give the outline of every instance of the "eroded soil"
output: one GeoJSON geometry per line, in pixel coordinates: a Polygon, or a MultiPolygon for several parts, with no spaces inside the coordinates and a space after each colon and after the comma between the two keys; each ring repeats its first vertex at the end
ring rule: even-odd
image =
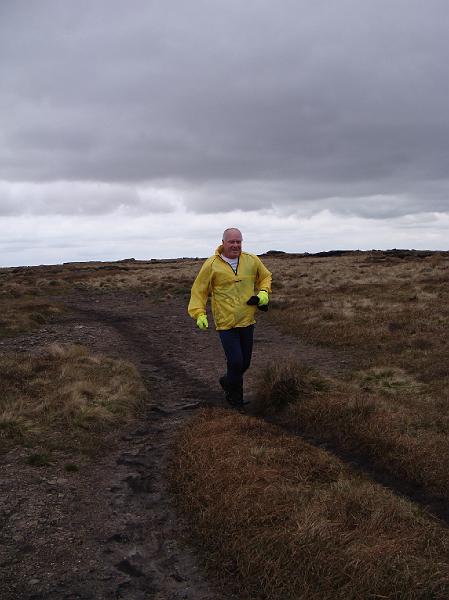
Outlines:
{"type": "MultiPolygon", "coordinates": [[[[74,473],[65,472],[64,466],[70,458],[61,452],[48,467],[35,468],[24,462],[29,450],[18,448],[1,457],[0,544],[1,600],[99,600],[103,599],[228,600],[234,598],[204,577],[194,552],[183,543],[181,535],[183,524],[175,514],[166,479],[168,458],[177,430],[201,405],[225,406],[218,382],[224,368],[224,356],[215,330],[198,331],[186,313],[186,300],[181,298],[152,304],[145,297],[128,293],[97,294],[77,292],[61,301],[72,310],[36,332],[0,342],[0,351],[34,352],[53,342],[80,343],[93,350],[128,360],[138,368],[150,393],[151,401],[142,420],[113,440],[109,449],[74,473]]],[[[330,351],[304,345],[296,339],[280,334],[263,315],[259,314],[252,367],[246,378],[247,397],[251,400],[251,388],[260,368],[273,361],[296,358],[325,372],[343,369],[347,359],[330,351]]]]}

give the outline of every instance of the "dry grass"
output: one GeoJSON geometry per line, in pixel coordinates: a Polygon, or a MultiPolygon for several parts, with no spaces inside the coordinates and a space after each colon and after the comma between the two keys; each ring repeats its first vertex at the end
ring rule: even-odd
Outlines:
{"type": "Polygon", "coordinates": [[[307,259],[270,259],[266,261],[273,270],[281,286],[277,291],[275,281],[271,316],[283,328],[310,342],[351,350],[360,367],[395,366],[413,373],[416,378],[421,379],[439,391],[447,387],[449,380],[449,366],[446,358],[448,347],[446,331],[449,326],[449,256],[438,254],[425,259],[411,258],[405,260],[390,258],[380,262],[378,254],[356,254],[337,258],[307,259]]]}
{"type": "Polygon", "coordinates": [[[449,499],[449,406],[443,415],[428,403],[425,414],[425,404],[417,401],[416,396],[409,397],[420,385],[408,380],[403,373],[393,369],[383,371],[376,369],[368,373],[356,374],[354,385],[336,380],[321,378],[297,364],[288,363],[267,368],[256,392],[258,414],[272,414],[281,411],[280,422],[312,436],[322,442],[329,442],[341,451],[348,452],[388,473],[398,479],[417,486],[429,494],[449,499]]]}
{"type": "MultiPolygon", "coordinates": [[[[390,492],[357,477],[331,456],[256,420],[225,412],[205,412],[183,432],[176,452],[174,474],[178,496],[185,511],[193,516],[193,530],[208,554],[210,564],[236,583],[242,597],[287,600],[362,599],[367,598],[428,599],[449,597],[447,530],[390,492]]],[[[266,415],[275,413],[287,424],[359,456],[396,477],[449,500],[448,478],[449,466],[449,369],[447,360],[449,317],[449,258],[446,253],[427,257],[384,255],[380,253],[359,253],[338,257],[268,257],[263,260],[275,276],[269,317],[284,330],[314,344],[321,344],[350,354],[352,367],[343,376],[325,377],[300,365],[271,366],[263,375],[258,410],[266,415]]],[[[1,384],[18,407],[21,399],[33,398],[8,423],[8,412],[2,409],[5,423],[0,429],[4,444],[43,442],[50,447],[66,442],[80,448],[96,431],[103,435],[135,409],[91,421],[76,406],[94,407],[97,398],[81,366],[66,381],[64,360],[51,355],[40,366],[1,366],[1,384]],[[70,410],[49,409],[40,401],[62,390],[70,410]]],[[[176,296],[186,300],[201,261],[187,259],[174,262],[84,263],[43,268],[0,270],[0,302],[3,316],[17,303],[35,301],[51,304],[51,296],[73,288],[101,291],[131,290],[158,302],[176,296]]],[[[139,397],[138,386],[129,396],[139,397]]]]}
{"type": "MultiPolygon", "coordinates": [[[[77,289],[93,290],[98,292],[119,291],[134,291],[145,295],[154,300],[163,300],[175,296],[185,296],[189,294],[192,281],[201,263],[193,259],[184,259],[177,261],[139,261],[108,263],[87,263],[67,264],[62,266],[57,280],[62,288],[73,287],[77,289]]],[[[47,280],[45,286],[48,290],[49,284],[47,280]]]]}
{"type": "Polygon", "coordinates": [[[107,433],[132,420],[142,405],[146,392],[137,372],[130,364],[99,355],[91,355],[84,347],[53,344],[41,355],[6,355],[0,357],[0,447],[6,449],[18,443],[50,450],[56,448],[69,450],[73,449],[89,452],[98,447],[107,433]]]}
{"type": "Polygon", "coordinates": [[[107,269],[102,266],[78,283],[79,288],[93,289],[100,291],[120,290],[125,291],[133,290],[142,294],[154,301],[162,301],[174,297],[182,297],[186,299],[189,295],[192,282],[199,267],[199,263],[194,260],[185,260],[178,262],[163,261],[159,262],[132,263],[128,266],[121,266],[116,271],[107,269]]]}
{"type": "Polygon", "coordinates": [[[326,379],[323,390],[311,392],[300,385],[296,403],[289,400],[286,410],[279,401],[267,401],[276,391],[304,371],[302,365],[288,365],[273,378],[273,370],[268,369],[258,392],[260,405],[265,412],[284,411],[283,420],[324,441],[329,441],[342,450],[354,453],[388,472],[397,478],[422,487],[426,492],[449,499],[449,405],[448,398],[449,370],[447,358],[447,331],[449,327],[449,258],[442,254],[423,259],[411,256],[406,260],[390,258],[380,260],[380,255],[355,254],[351,256],[317,259],[272,259],[271,267],[280,279],[280,291],[274,294],[274,308],[270,317],[282,327],[312,343],[325,345],[350,352],[355,369],[338,378],[326,379]]]}
{"type": "Polygon", "coordinates": [[[64,310],[62,305],[54,301],[59,296],[74,290],[87,290],[101,293],[113,291],[134,292],[147,297],[152,301],[162,301],[175,297],[188,298],[192,282],[202,262],[194,259],[184,259],[177,261],[126,261],[111,263],[70,263],[61,265],[34,267],[21,267],[0,269],[0,337],[9,336],[22,332],[31,331],[46,323],[55,314],[64,310]]]}
{"type": "Polygon", "coordinates": [[[446,599],[449,595],[449,538],[447,530],[421,512],[413,505],[372,483],[355,476],[340,462],[325,452],[289,436],[259,420],[223,410],[210,410],[201,412],[183,431],[176,449],[171,472],[179,503],[190,517],[193,535],[199,542],[208,565],[222,575],[227,586],[231,580],[241,598],[284,600],[359,600],[363,598],[446,599]]]}
{"type": "Polygon", "coordinates": [[[257,388],[252,408],[255,413],[261,415],[268,415],[275,414],[286,409],[292,405],[297,405],[299,400],[317,392],[327,390],[329,383],[316,372],[312,369],[299,364],[292,364],[288,362],[282,363],[274,363],[268,366],[263,372],[257,388]]]}
{"type": "MultiPolygon", "coordinates": [[[[54,315],[61,312],[62,308],[53,303],[45,294],[45,289],[41,284],[40,270],[31,271],[25,275],[26,270],[18,269],[0,269],[0,337],[11,336],[38,328],[54,315]]],[[[52,290],[58,286],[47,286],[52,290]]]]}
{"type": "Polygon", "coordinates": [[[117,290],[142,292],[157,298],[164,294],[177,295],[189,293],[192,281],[202,262],[194,259],[183,259],[178,261],[138,261],[107,263],[68,263],[63,265],[39,267],[19,267],[11,269],[0,269],[0,296],[9,299],[26,295],[55,295],[74,288],[94,290],[99,292],[117,290]]]}
{"type": "Polygon", "coordinates": [[[34,330],[42,326],[52,317],[62,312],[63,308],[45,299],[35,298],[27,296],[25,297],[17,298],[12,301],[10,299],[0,298],[0,337],[13,336],[20,333],[34,330]]]}

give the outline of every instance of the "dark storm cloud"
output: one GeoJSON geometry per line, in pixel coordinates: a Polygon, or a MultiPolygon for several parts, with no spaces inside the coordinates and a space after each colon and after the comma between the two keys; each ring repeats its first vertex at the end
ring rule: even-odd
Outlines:
{"type": "MultiPolygon", "coordinates": [[[[239,207],[255,210],[283,204],[306,212],[326,207],[334,211],[386,218],[410,212],[449,210],[449,81],[446,64],[449,53],[449,11],[446,0],[381,0],[251,1],[130,1],[40,1],[35,3],[3,1],[0,10],[0,179],[21,182],[64,180],[116,182],[131,186],[166,178],[185,190],[186,206],[195,211],[220,211],[239,207]]],[[[52,202],[43,203],[42,211],[53,210],[52,202]]],[[[7,213],[7,195],[0,199],[7,213]]],[[[92,213],[100,210],[93,200],[92,213]]],[[[59,202],[74,205],[61,196],[59,202]]],[[[18,199],[13,210],[21,211],[18,199]]]]}

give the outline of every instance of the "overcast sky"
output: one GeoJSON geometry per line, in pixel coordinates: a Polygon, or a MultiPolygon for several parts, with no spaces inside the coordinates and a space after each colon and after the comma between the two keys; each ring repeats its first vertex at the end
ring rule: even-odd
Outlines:
{"type": "Polygon", "coordinates": [[[445,0],[130,0],[0,0],[0,266],[65,262],[72,260],[206,256],[213,252],[226,226],[241,227],[246,250],[257,252],[273,249],[300,252],[347,248],[449,248],[449,3],[445,0]]]}

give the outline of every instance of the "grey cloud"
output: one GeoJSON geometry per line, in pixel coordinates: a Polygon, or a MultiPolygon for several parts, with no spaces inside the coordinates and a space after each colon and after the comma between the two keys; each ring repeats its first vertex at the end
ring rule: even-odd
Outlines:
{"type": "Polygon", "coordinates": [[[400,185],[397,181],[387,180],[382,183],[362,182],[331,182],[313,183],[301,181],[267,181],[253,180],[242,182],[209,182],[191,189],[186,198],[186,205],[196,212],[213,212],[222,213],[233,210],[270,211],[281,214],[307,217],[324,210],[328,210],[335,214],[359,216],[370,219],[388,219],[421,212],[449,212],[449,182],[422,182],[400,185]]]}
{"type": "Polygon", "coordinates": [[[117,212],[122,212],[129,216],[150,213],[170,213],[180,206],[180,202],[172,190],[167,190],[162,187],[154,188],[112,184],[69,181],[54,182],[37,184],[0,182],[0,216],[15,216],[23,214],[34,215],[99,215],[117,212]]]}
{"type": "MultiPolygon", "coordinates": [[[[367,0],[341,0],[337,3],[284,0],[276,5],[268,0],[246,3],[235,0],[213,3],[204,0],[155,2],[81,1],[76,3],[45,0],[32,4],[20,2],[2,2],[0,32],[0,65],[4,84],[0,96],[0,178],[13,181],[101,181],[133,186],[168,178],[192,211],[220,212],[224,208],[267,209],[275,205],[315,211],[325,207],[338,212],[385,218],[425,210],[449,211],[449,80],[446,74],[449,42],[446,0],[367,0]]],[[[89,209],[87,200],[79,204],[92,212],[121,204],[113,194],[98,199],[89,209]]],[[[124,200],[126,206],[157,211],[158,202],[144,204],[135,196],[124,200]]],[[[57,200],[36,204],[36,210],[57,210],[57,200]]]]}

